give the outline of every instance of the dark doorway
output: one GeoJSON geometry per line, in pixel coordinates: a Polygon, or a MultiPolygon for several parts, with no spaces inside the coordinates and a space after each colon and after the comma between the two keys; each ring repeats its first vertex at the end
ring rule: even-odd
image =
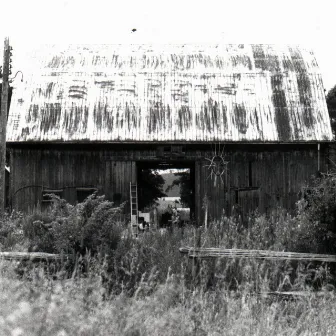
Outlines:
{"type": "Polygon", "coordinates": [[[159,227],[165,226],[164,214],[168,208],[178,210],[180,221],[184,223],[193,221],[195,212],[195,163],[191,161],[184,162],[178,161],[170,161],[168,162],[137,162],[138,201],[139,209],[140,213],[149,213],[148,218],[150,217],[152,222],[159,227]]]}

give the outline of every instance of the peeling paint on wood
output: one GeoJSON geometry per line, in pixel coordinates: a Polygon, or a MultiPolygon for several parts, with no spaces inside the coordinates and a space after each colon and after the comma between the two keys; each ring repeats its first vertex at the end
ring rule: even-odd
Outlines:
{"type": "Polygon", "coordinates": [[[42,48],[31,57],[30,70],[25,71],[25,82],[14,90],[8,121],[7,142],[36,141],[96,141],[101,142],[140,141],[205,141],[303,142],[332,140],[332,134],[326,105],[321,77],[314,54],[309,50],[295,46],[245,45],[159,45],[155,46],[137,45],[117,45],[53,47],[42,48]]]}

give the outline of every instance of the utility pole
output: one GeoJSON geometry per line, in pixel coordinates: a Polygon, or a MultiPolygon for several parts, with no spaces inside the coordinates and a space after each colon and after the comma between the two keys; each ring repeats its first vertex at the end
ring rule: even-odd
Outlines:
{"type": "Polygon", "coordinates": [[[6,131],[7,121],[8,99],[9,84],[10,64],[11,48],[9,45],[9,40],[6,36],[4,43],[3,65],[2,72],[2,88],[1,99],[0,122],[0,215],[4,214],[6,201],[5,198],[5,175],[6,153],[6,131]]]}

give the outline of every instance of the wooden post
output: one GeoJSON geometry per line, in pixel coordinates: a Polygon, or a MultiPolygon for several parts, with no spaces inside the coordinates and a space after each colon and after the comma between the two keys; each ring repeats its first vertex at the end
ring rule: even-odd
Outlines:
{"type": "Polygon", "coordinates": [[[321,169],[320,168],[320,144],[319,142],[317,146],[318,156],[318,171],[319,173],[321,169]]]}
{"type": "Polygon", "coordinates": [[[8,106],[9,76],[9,70],[10,52],[9,39],[5,37],[4,46],[3,64],[2,83],[1,110],[0,111],[0,214],[3,214],[5,209],[5,174],[6,152],[6,137],[7,115],[8,106]]]}
{"type": "MultiPolygon", "coordinates": [[[[195,256],[192,260],[192,277],[194,285],[197,285],[199,282],[199,277],[201,266],[201,259],[196,257],[195,256]]],[[[197,227],[195,228],[194,229],[194,248],[199,249],[197,248],[201,248],[201,241],[202,229],[201,227],[197,227]]]]}

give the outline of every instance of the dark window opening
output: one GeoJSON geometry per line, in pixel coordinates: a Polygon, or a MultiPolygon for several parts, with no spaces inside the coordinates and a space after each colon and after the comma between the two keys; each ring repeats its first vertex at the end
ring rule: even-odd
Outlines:
{"type": "Polygon", "coordinates": [[[84,188],[76,188],[77,196],[77,201],[78,203],[82,203],[86,198],[90,196],[95,192],[97,191],[97,188],[86,188],[82,187],[84,188]]]}
{"type": "Polygon", "coordinates": [[[120,193],[114,193],[113,196],[113,203],[116,207],[117,206],[121,204],[122,197],[122,194],[120,193]]]}
{"type": "Polygon", "coordinates": [[[238,189],[236,190],[235,191],[235,203],[238,204],[239,202],[239,193],[238,189]]]}
{"type": "Polygon", "coordinates": [[[51,194],[53,194],[61,198],[62,198],[63,189],[53,190],[49,189],[47,190],[43,190],[42,193],[42,203],[50,203],[52,202],[52,198],[51,194]]]}

